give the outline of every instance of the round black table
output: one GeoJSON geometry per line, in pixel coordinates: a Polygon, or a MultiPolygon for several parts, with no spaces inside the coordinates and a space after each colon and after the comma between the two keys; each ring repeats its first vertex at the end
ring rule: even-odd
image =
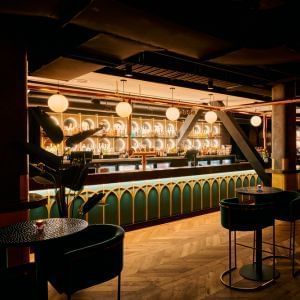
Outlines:
{"type": "Polygon", "coordinates": [[[86,228],[88,224],[85,220],[72,218],[51,218],[44,220],[44,225],[43,229],[38,229],[35,221],[26,221],[0,228],[0,245],[1,253],[0,251],[2,265],[1,267],[7,267],[7,262],[5,266],[4,264],[7,260],[7,254],[6,252],[7,248],[12,247],[28,246],[33,247],[35,253],[37,277],[38,299],[48,299],[47,279],[45,276],[45,270],[43,270],[43,263],[40,257],[39,251],[40,247],[47,246],[47,242],[62,238],[76,233],[86,228]]]}
{"type": "Polygon", "coordinates": [[[260,189],[262,190],[258,190],[257,187],[245,187],[237,188],[236,191],[237,193],[245,195],[249,195],[254,197],[254,200],[259,200],[259,198],[257,197],[275,194],[282,192],[282,190],[278,188],[265,186],[260,189]]]}
{"type": "MultiPolygon", "coordinates": [[[[256,261],[254,264],[250,264],[243,266],[240,270],[240,275],[247,279],[259,281],[267,281],[273,279],[273,269],[271,266],[263,265],[262,262],[262,229],[257,229],[256,232],[256,246],[255,244],[256,252],[256,261]]],[[[264,196],[268,196],[277,194],[283,191],[281,189],[272,187],[265,186],[260,190],[258,190],[257,187],[245,187],[237,188],[236,191],[239,194],[252,196],[255,202],[263,201],[264,196]]],[[[275,278],[279,277],[279,272],[275,269],[275,278]]]]}

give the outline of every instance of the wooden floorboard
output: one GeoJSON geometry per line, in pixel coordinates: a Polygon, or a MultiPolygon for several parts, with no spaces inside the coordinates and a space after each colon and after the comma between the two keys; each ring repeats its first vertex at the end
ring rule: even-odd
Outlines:
{"type": "MultiPolygon", "coordinates": [[[[228,265],[228,230],[221,228],[219,212],[208,214],[128,232],[125,238],[124,268],[122,274],[122,284],[121,299],[126,300],[136,300],[144,299],[163,300],[172,299],[176,300],[209,299],[221,300],[228,299],[300,299],[300,277],[295,279],[291,276],[290,261],[285,259],[278,259],[276,268],[280,271],[281,276],[273,285],[262,290],[254,292],[243,292],[233,291],[223,286],[218,278],[228,265]]],[[[75,293],[71,298],[75,300],[116,299],[117,279],[75,293]]],[[[288,245],[289,227],[285,222],[277,222],[276,227],[276,241],[288,245]]],[[[238,267],[251,262],[252,256],[252,250],[238,246],[238,267]]],[[[251,245],[253,235],[250,233],[238,233],[238,241],[251,245]]],[[[67,299],[64,295],[58,294],[49,284],[49,300],[56,300],[67,299]]],[[[264,240],[271,240],[271,229],[265,229],[263,233],[264,240]]],[[[237,275],[234,280],[240,280],[244,284],[248,283],[237,275]]],[[[284,253],[283,249],[278,249],[279,253],[284,253]]],[[[266,250],[271,246],[265,245],[266,250]]]]}

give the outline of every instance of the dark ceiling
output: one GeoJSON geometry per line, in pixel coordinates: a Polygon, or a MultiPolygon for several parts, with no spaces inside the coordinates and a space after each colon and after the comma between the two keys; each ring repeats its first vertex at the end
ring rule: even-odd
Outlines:
{"type": "Polygon", "coordinates": [[[213,79],[214,91],[229,94],[265,100],[271,100],[271,86],[277,83],[297,80],[300,76],[300,27],[298,23],[297,1],[281,0],[248,0],[162,1],[154,0],[150,1],[132,0],[127,1],[105,0],[51,0],[45,1],[23,0],[2,0],[0,4],[0,22],[2,34],[21,39],[25,44],[28,50],[29,70],[30,74],[63,80],[68,80],[91,71],[100,73],[124,76],[126,67],[130,64],[134,78],[206,90],[208,79],[213,79]]]}

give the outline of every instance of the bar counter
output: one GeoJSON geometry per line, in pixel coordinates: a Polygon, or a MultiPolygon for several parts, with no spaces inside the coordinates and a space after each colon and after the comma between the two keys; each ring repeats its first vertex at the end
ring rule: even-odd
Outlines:
{"type": "MultiPolygon", "coordinates": [[[[107,223],[118,224],[124,227],[135,227],[164,222],[174,219],[201,214],[219,209],[219,200],[225,198],[235,196],[236,187],[255,186],[261,182],[249,163],[243,162],[230,164],[189,167],[177,167],[161,169],[154,169],[106,172],[97,174],[89,174],[85,183],[84,190],[77,196],[69,201],[69,214],[77,218],[79,206],[95,193],[100,192],[105,192],[104,205],[95,206],[87,215],[88,223],[107,223]]],[[[54,200],[54,190],[51,186],[45,187],[31,181],[30,186],[31,190],[48,197],[48,202],[46,206],[30,210],[31,219],[58,217],[57,205],[54,200]]],[[[75,193],[71,191],[70,195],[75,193]]]]}

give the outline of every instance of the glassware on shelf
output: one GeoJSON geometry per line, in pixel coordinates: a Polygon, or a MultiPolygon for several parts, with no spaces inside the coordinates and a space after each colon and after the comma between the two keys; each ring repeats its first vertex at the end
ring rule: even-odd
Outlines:
{"type": "Polygon", "coordinates": [[[151,134],[152,128],[150,123],[148,122],[143,122],[142,129],[142,136],[148,137],[152,135],[151,134]]]}
{"type": "Polygon", "coordinates": [[[151,147],[152,149],[152,144],[150,139],[146,138],[148,139],[144,139],[141,146],[143,147],[143,151],[150,151],[151,147]]]}
{"type": "Polygon", "coordinates": [[[95,149],[95,143],[93,139],[92,138],[88,138],[82,142],[81,149],[83,151],[93,151],[94,153],[95,149]]]}
{"type": "Polygon", "coordinates": [[[98,146],[99,152],[101,148],[101,150],[103,154],[110,153],[112,152],[111,145],[109,139],[105,138],[103,138],[99,140],[98,146]]]}
{"type": "Polygon", "coordinates": [[[111,136],[109,135],[113,135],[113,132],[111,128],[111,124],[110,124],[109,120],[105,119],[100,119],[102,120],[99,120],[98,126],[100,126],[100,125],[104,127],[105,133],[104,131],[105,135],[111,136]]]}
{"type": "Polygon", "coordinates": [[[124,152],[125,150],[126,144],[124,140],[125,139],[119,138],[117,140],[116,138],[115,145],[115,151],[118,152],[124,152]]]}
{"type": "Polygon", "coordinates": [[[176,135],[175,127],[174,124],[170,123],[167,125],[167,136],[170,137],[175,137],[176,135]]]}
{"type": "Polygon", "coordinates": [[[140,146],[138,140],[136,139],[132,139],[131,141],[131,145],[134,150],[135,150],[136,152],[139,147],[140,146]]]}
{"type": "Polygon", "coordinates": [[[176,152],[175,141],[171,139],[168,139],[166,143],[166,149],[168,153],[176,152]]]}
{"type": "Polygon", "coordinates": [[[201,131],[200,125],[195,125],[194,128],[194,132],[193,136],[196,137],[200,137],[201,131]]]}
{"type": "Polygon", "coordinates": [[[155,150],[162,150],[164,148],[163,143],[164,142],[160,139],[157,139],[155,142],[155,150]]]}
{"type": "Polygon", "coordinates": [[[64,131],[67,136],[69,136],[75,134],[78,130],[78,125],[76,119],[72,117],[69,117],[64,120],[64,131]]]}
{"type": "Polygon", "coordinates": [[[138,123],[136,121],[132,121],[131,126],[131,137],[133,137],[138,136],[138,132],[139,128],[138,123]]]}
{"type": "Polygon", "coordinates": [[[126,128],[124,122],[121,120],[119,120],[115,122],[113,126],[114,131],[114,135],[117,136],[125,136],[125,130],[126,128]]]}
{"type": "Polygon", "coordinates": [[[156,122],[154,125],[154,135],[159,137],[163,137],[163,124],[159,122],[156,122]]]}
{"type": "Polygon", "coordinates": [[[194,140],[194,146],[198,151],[201,147],[201,141],[199,139],[195,139],[197,140],[194,140]]]}
{"type": "Polygon", "coordinates": [[[84,131],[88,130],[93,129],[95,128],[95,124],[93,120],[89,118],[85,119],[81,122],[81,129],[84,131]]]}

